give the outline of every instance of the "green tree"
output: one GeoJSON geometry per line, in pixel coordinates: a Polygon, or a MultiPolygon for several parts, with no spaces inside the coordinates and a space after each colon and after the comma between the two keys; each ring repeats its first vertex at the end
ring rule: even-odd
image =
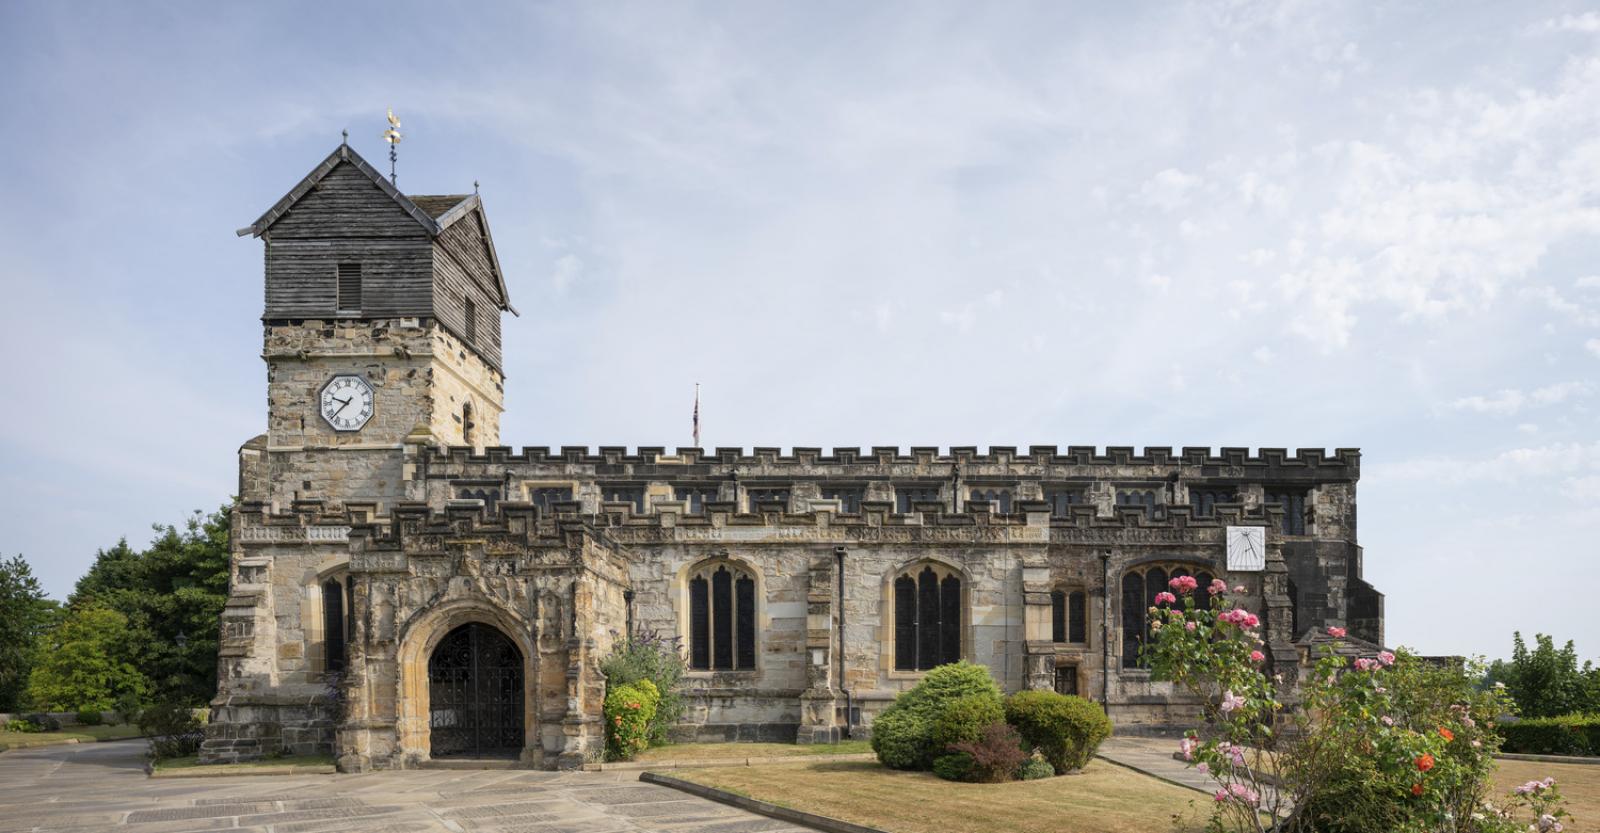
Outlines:
{"type": "Polygon", "coordinates": [[[211,514],[195,513],[181,527],[156,525],[156,536],[146,550],[136,552],[124,541],[97,554],[96,561],[78,583],[69,601],[72,605],[89,604],[116,610],[127,619],[127,636],[117,647],[119,658],[141,670],[149,681],[144,689],[157,698],[199,707],[215,695],[219,616],[228,593],[229,569],[229,518],[226,506],[211,514]]]}
{"type": "Polygon", "coordinates": [[[1522,717],[1550,717],[1585,711],[1600,711],[1600,670],[1587,661],[1580,668],[1574,643],[1570,640],[1560,649],[1556,648],[1552,636],[1536,633],[1534,648],[1530,649],[1519,632],[1515,632],[1512,658],[1508,661],[1495,661],[1486,676],[1486,684],[1503,683],[1517,705],[1522,717]]]}
{"type": "Polygon", "coordinates": [[[28,697],[35,706],[52,711],[109,710],[127,698],[141,696],[147,682],[138,668],[124,658],[128,632],[127,618],[117,611],[93,605],[71,608],[61,623],[45,636],[43,648],[29,676],[28,697]]]}
{"type": "Polygon", "coordinates": [[[46,598],[42,587],[21,555],[17,555],[8,560],[0,559],[0,712],[14,712],[20,709],[41,636],[46,632],[56,619],[58,604],[46,598]]]}

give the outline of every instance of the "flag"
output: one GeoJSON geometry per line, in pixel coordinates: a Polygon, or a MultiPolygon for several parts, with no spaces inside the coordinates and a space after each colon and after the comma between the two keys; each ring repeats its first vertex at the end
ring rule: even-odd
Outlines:
{"type": "Polygon", "coordinates": [[[698,448],[700,444],[700,414],[699,391],[699,383],[696,383],[695,390],[695,396],[692,419],[692,424],[693,446],[698,448]]]}

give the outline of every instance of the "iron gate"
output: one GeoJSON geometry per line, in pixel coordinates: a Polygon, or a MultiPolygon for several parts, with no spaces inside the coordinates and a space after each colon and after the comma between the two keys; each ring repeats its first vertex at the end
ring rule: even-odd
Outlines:
{"type": "Polygon", "coordinates": [[[452,630],[438,645],[429,660],[430,753],[432,757],[502,755],[518,753],[524,745],[523,664],[520,652],[508,638],[491,626],[472,622],[452,630]]]}

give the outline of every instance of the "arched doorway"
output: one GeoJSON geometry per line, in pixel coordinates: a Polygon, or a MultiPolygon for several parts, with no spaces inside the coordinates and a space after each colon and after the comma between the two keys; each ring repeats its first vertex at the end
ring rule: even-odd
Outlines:
{"type": "Polygon", "coordinates": [[[474,621],[455,628],[441,640],[428,660],[430,756],[435,758],[453,756],[516,756],[524,747],[524,675],[522,654],[509,638],[492,626],[474,621]]]}

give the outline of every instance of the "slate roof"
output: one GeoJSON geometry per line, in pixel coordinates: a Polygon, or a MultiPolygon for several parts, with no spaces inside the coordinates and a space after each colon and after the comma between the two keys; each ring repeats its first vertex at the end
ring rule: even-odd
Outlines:
{"type": "Polygon", "coordinates": [[[410,200],[419,208],[437,221],[441,217],[451,210],[470,198],[471,195],[408,195],[410,200]]]}

